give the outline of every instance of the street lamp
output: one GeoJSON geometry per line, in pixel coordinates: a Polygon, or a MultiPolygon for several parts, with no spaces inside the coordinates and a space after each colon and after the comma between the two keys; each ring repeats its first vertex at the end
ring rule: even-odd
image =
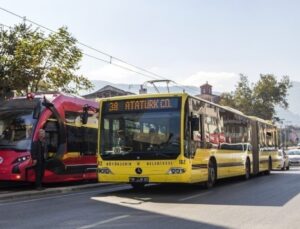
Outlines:
{"type": "Polygon", "coordinates": [[[284,122],[285,130],[285,149],[288,149],[288,139],[289,141],[288,136],[288,124],[289,124],[292,122],[287,120],[284,122]]]}
{"type": "Polygon", "coordinates": [[[283,150],[288,148],[288,124],[292,122],[284,119],[281,119],[277,117],[276,120],[280,125],[280,130],[281,128],[280,135],[281,137],[280,138],[282,146],[282,148],[283,150]]]}

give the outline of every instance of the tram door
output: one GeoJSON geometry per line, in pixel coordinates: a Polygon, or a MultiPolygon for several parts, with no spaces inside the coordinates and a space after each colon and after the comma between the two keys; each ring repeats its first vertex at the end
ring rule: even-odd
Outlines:
{"type": "Polygon", "coordinates": [[[46,135],[46,139],[48,152],[46,156],[46,169],[51,171],[55,173],[56,174],[64,174],[65,172],[65,167],[61,157],[58,154],[59,144],[59,127],[58,122],[54,115],[52,115],[46,122],[43,128],[45,129],[46,135]]]}

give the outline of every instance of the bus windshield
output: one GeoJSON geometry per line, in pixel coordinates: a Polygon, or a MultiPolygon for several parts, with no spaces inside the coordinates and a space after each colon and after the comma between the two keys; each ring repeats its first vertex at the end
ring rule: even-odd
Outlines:
{"type": "Polygon", "coordinates": [[[36,121],[33,117],[33,109],[20,109],[14,110],[7,109],[9,110],[0,110],[0,149],[8,149],[20,151],[26,150],[30,150],[33,129],[36,121]]]}
{"type": "Polygon", "coordinates": [[[125,111],[113,114],[104,113],[102,118],[101,143],[100,154],[103,160],[136,160],[173,159],[177,158],[180,152],[180,113],[179,109],[152,111],[138,111],[140,112],[125,111]]]}

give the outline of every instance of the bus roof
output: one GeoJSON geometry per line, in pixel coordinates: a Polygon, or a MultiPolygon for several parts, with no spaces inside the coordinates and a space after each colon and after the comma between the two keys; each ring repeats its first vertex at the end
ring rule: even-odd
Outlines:
{"type": "Polygon", "coordinates": [[[273,125],[274,126],[273,122],[270,120],[265,120],[255,116],[247,116],[251,119],[268,125],[273,125]]]}
{"type": "Polygon", "coordinates": [[[162,93],[144,94],[136,94],[132,95],[118,96],[106,98],[102,98],[101,100],[103,101],[107,101],[124,100],[130,99],[145,98],[153,98],[170,97],[180,97],[189,96],[187,95],[189,94],[181,92],[183,93],[162,93]]]}
{"type": "Polygon", "coordinates": [[[109,101],[122,100],[126,100],[142,98],[153,98],[172,97],[190,97],[204,102],[223,109],[231,112],[244,117],[251,120],[263,123],[270,125],[275,125],[269,120],[265,120],[255,116],[248,116],[242,112],[236,109],[227,106],[223,106],[209,101],[195,96],[189,95],[188,93],[184,92],[173,92],[171,93],[162,93],[142,94],[138,94],[130,95],[120,96],[105,98],[101,98],[102,101],[109,101]]]}

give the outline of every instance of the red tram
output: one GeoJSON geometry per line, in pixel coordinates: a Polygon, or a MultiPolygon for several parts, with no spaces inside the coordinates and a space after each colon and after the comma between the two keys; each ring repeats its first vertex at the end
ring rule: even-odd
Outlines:
{"type": "Polygon", "coordinates": [[[88,180],[96,179],[96,156],[98,125],[97,116],[96,112],[89,111],[88,116],[88,120],[86,124],[82,124],[81,120],[84,106],[98,107],[98,103],[74,96],[58,93],[52,93],[34,94],[29,94],[25,97],[17,97],[6,101],[0,102],[0,181],[19,181],[32,182],[36,179],[31,157],[31,146],[33,141],[37,140],[38,136],[38,131],[41,127],[46,131],[46,135],[48,150],[46,157],[46,168],[43,183],[88,180]]]}

